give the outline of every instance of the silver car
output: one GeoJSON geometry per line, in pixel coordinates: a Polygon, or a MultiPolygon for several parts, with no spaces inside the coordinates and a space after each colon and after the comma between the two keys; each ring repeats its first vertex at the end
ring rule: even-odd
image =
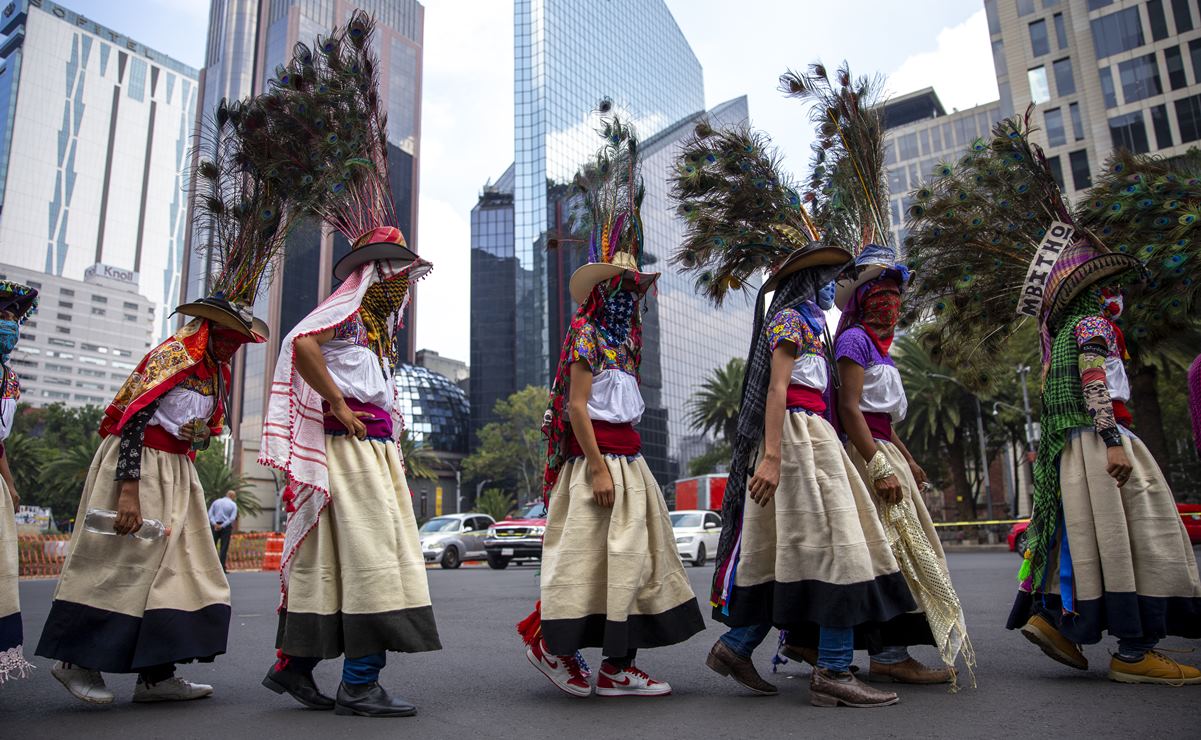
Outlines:
{"type": "Polygon", "coordinates": [[[493,517],[478,513],[463,513],[439,516],[431,519],[421,526],[419,532],[421,547],[426,563],[439,562],[443,568],[452,569],[458,568],[464,560],[481,560],[485,558],[484,535],[494,523],[493,517]]]}

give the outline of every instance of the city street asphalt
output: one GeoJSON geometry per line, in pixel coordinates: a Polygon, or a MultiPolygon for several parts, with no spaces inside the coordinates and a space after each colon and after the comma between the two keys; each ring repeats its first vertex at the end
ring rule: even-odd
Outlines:
{"type": "MultiPolygon", "coordinates": [[[[791,663],[770,675],[775,633],[755,656],[760,671],[781,687],[777,697],[756,697],[706,668],[703,661],[722,626],[707,619],[708,629],[682,645],[640,652],[639,666],[672,684],[675,696],[662,698],[576,699],[562,694],[528,664],[514,627],[537,599],[536,565],[496,571],[470,564],[457,571],[430,569],[428,575],[444,650],[420,655],[390,655],[382,683],[420,706],[416,718],[367,719],[310,711],[259,686],[273,659],[278,577],[275,573],[232,573],[233,614],[228,653],[211,664],[181,666],[180,675],[216,687],[212,698],[175,705],[130,704],[133,676],[105,676],[118,698],[112,706],[94,707],[76,701],[51,677],[49,660],[30,657],[39,666],[33,677],[0,686],[0,738],[138,738],[205,739],[331,737],[501,740],[564,739],[847,737],[1196,737],[1201,735],[1201,686],[1178,688],[1121,685],[1105,679],[1112,640],[1085,649],[1093,668],[1083,673],[1052,662],[1019,635],[1003,628],[1015,587],[1016,555],[999,552],[950,554],[952,574],[966,609],[969,632],[978,656],[977,687],[949,695],[945,687],[894,686],[902,698],[897,706],[874,709],[818,708],[808,704],[808,668],[791,663]]],[[[26,652],[31,655],[48,611],[54,580],[21,582],[26,652]]],[[[340,661],[327,661],[317,668],[317,680],[332,694],[340,673],[340,661]]],[[[697,594],[707,594],[711,568],[688,568],[697,594]]],[[[1201,641],[1167,639],[1161,646],[1187,650],[1201,647],[1201,641]]],[[[922,647],[914,654],[928,663],[936,662],[932,648],[922,647]]],[[[1201,662],[1201,653],[1177,656],[1185,662],[1201,662]]],[[[598,650],[584,653],[596,667],[598,650]]],[[[867,655],[857,654],[857,663],[866,669],[867,655]]]]}

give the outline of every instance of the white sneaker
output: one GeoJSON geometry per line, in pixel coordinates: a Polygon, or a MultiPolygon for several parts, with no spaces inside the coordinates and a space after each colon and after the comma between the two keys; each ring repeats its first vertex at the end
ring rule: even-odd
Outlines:
{"type": "Polygon", "coordinates": [[[107,688],[100,672],[67,664],[62,661],[58,661],[52,666],[51,673],[73,696],[85,702],[95,704],[108,704],[113,702],[115,696],[107,688]]]}
{"type": "Polygon", "coordinates": [[[624,669],[619,669],[611,673],[609,664],[603,662],[596,685],[596,693],[600,696],[643,696],[647,697],[658,696],[663,696],[671,694],[671,688],[668,683],[652,679],[649,675],[632,665],[624,669]]]}
{"type": "Polygon", "coordinates": [[[556,656],[548,653],[544,642],[540,640],[536,643],[528,647],[526,653],[528,661],[562,691],[576,697],[586,697],[591,695],[592,689],[576,656],[556,656]]]}
{"type": "Polygon", "coordinates": [[[165,680],[152,684],[146,684],[139,680],[135,688],[132,701],[137,702],[186,701],[207,697],[213,694],[213,687],[209,685],[193,683],[177,676],[173,676],[165,680]]]}

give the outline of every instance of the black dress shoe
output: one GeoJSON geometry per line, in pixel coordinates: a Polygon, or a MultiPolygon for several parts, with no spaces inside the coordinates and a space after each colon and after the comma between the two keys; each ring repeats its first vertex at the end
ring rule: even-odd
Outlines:
{"type": "Polygon", "coordinates": [[[378,682],[360,685],[343,683],[338,688],[335,713],[339,715],[352,715],[372,717],[404,717],[416,715],[417,708],[403,698],[390,696],[378,682]]]}
{"type": "Polygon", "coordinates": [[[330,710],[335,708],[335,700],[322,693],[316,684],[310,672],[304,672],[288,670],[277,670],[274,665],[262,682],[262,685],[278,694],[287,693],[303,705],[311,709],[324,710],[330,710]]]}

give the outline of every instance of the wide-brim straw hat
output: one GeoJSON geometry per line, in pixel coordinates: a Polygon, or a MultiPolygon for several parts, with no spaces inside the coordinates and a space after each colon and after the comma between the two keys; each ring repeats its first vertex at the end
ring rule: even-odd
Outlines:
{"type": "Polygon", "coordinates": [[[407,247],[407,243],[401,231],[394,227],[378,227],[360,236],[351,246],[351,250],[336,263],[333,269],[333,275],[338,280],[345,280],[363,264],[382,260],[405,263],[411,263],[419,260],[418,255],[407,247]]]}
{"type": "Polygon", "coordinates": [[[247,336],[252,343],[264,343],[269,337],[269,328],[265,322],[252,316],[248,307],[231,302],[221,296],[209,296],[195,301],[183,304],[176,308],[174,313],[208,320],[221,326],[235,330],[247,336]]]}
{"type": "Polygon", "coordinates": [[[574,301],[579,304],[584,303],[595,286],[618,275],[629,274],[636,276],[639,290],[645,293],[661,274],[657,272],[645,272],[639,269],[637,262],[633,256],[627,252],[616,252],[610,262],[593,262],[580,266],[572,275],[569,282],[569,291],[574,301]]]}
{"type": "Polygon", "coordinates": [[[819,266],[840,266],[849,265],[853,259],[853,255],[842,247],[826,245],[818,242],[811,242],[793,251],[764,282],[761,290],[766,292],[773,291],[788,277],[802,270],[819,266]]]}
{"type": "Polygon", "coordinates": [[[1129,254],[1103,251],[1086,239],[1081,239],[1065,248],[1048,275],[1046,282],[1044,304],[1047,308],[1046,319],[1049,326],[1057,326],[1064,312],[1077,297],[1087,288],[1117,277],[1128,272],[1135,271],[1141,276],[1145,268],[1138,259],[1129,254]]]}

